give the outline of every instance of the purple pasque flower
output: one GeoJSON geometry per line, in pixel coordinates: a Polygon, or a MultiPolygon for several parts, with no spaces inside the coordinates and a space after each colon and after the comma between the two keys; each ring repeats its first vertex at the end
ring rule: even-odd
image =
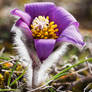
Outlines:
{"type": "Polygon", "coordinates": [[[40,60],[42,61],[46,59],[51,54],[57,43],[64,42],[72,43],[73,44],[79,47],[83,47],[84,45],[83,39],[80,33],[79,32],[79,28],[78,30],[79,24],[75,18],[67,11],[63,8],[61,7],[57,7],[54,3],[50,2],[38,2],[40,3],[35,3],[27,4],[25,5],[25,9],[26,10],[22,11],[18,9],[15,9],[11,11],[11,15],[12,14],[16,16],[18,16],[21,18],[16,22],[16,26],[24,30],[25,30],[25,34],[28,30],[30,34],[29,38],[30,37],[32,37],[34,41],[36,51],[40,60]],[[40,35],[40,36],[38,35],[39,33],[40,35]],[[52,26],[49,25],[51,24],[52,26]],[[47,37],[46,35],[47,33],[47,37]],[[50,31],[52,32],[49,32],[50,31]]]}

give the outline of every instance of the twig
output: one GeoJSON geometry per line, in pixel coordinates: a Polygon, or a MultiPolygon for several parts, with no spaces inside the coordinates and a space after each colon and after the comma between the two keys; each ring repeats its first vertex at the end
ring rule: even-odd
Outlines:
{"type": "MultiPolygon", "coordinates": [[[[9,70],[7,70],[1,69],[3,70],[0,71],[5,72],[13,72],[9,70]]],[[[23,71],[13,71],[15,73],[23,73],[23,71]]]]}
{"type": "Polygon", "coordinates": [[[88,67],[86,67],[77,71],[75,72],[78,73],[79,73],[88,69],[88,67]]]}
{"type": "Polygon", "coordinates": [[[88,61],[86,62],[90,73],[92,74],[92,71],[91,66],[88,61]]]}
{"type": "Polygon", "coordinates": [[[15,59],[7,60],[9,61],[1,59],[0,60],[4,62],[0,63],[0,65],[5,64],[5,63],[15,61],[15,59]]]}
{"type": "Polygon", "coordinates": [[[5,49],[5,47],[3,47],[0,51],[0,55],[1,57],[5,49]]]}
{"type": "MultiPolygon", "coordinates": [[[[82,79],[76,81],[71,85],[70,90],[74,91],[73,88],[75,88],[75,90],[80,88],[82,86],[86,86],[87,84],[92,83],[92,76],[88,76],[84,78],[80,78],[82,79]],[[80,85],[81,83],[81,86],[80,85]]],[[[83,90],[82,92],[84,92],[83,90]]]]}

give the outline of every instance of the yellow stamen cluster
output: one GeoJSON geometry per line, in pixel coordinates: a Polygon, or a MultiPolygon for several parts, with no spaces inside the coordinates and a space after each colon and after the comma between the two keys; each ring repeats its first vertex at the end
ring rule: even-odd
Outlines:
{"type": "Polygon", "coordinates": [[[32,23],[31,28],[32,34],[35,39],[57,39],[58,37],[56,33],[57,31],[58,33],[57,24],[54,24],[54,21],[53,21],[49,23],[49,18],[47,15],[46,19],[44,16],[39,16],[35,18],[32,23]]]}

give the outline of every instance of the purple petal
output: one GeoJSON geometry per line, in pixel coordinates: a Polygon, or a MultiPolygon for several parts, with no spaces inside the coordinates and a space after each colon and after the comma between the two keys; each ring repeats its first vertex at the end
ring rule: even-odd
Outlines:
{"type": "Polygon", "coordinates": [[[76,26],[80,26],[79,25],[76,19],[67,11],[63,8],[60,7],[56,7],[58,8],[54,11],[52,21],[53,19],[58,26],[59,30],[59,35],[63,29],[64,30],[67,26],[69,26],[71,24],[75,24],[76,26]]]}
{"type": "Polygon", "coordinates": [[[26,24],[27,22],[27,25],[30,25],[31,20],[31,16],[25,12],[22,11],[18,9],[15,9],[11,11],[12,16],[13,15],[20,16],[18,17],[22,18],[22,21],[23,19],[26,24]]]}
{"type": "Polygon", "coordinates": [[[35,39],[34,42],[35,42],[35,46],[38,56],[41,61],[47,58],[51,53],[53,51],[56,40],[52,39],[35,39]]]}
{"type": "Polygon", "coordinates": [[[51,13],[51,10],[55,8],[55,7],[54,3],[50,2],[38,2],[40,3],[36,3],[26,4],[25,7],[25,11],[31,15],[33,19],[35,17],[36,17],[40,15],[42,16],[46,16],[50,14],[48,13],[51,13]]]}
{"type": "Polygon", "coordinates": [[[20,19],[16,22],[16,26],[20,28],[24,31],[26,32],[24,33],[28,33],[27,34],[32,36],[32,33],[28,25],[21,19],[20,19]]]}
{"type": "Polygon", "coordinates": [[[58,43],[59,41],[62,42],[68,42],[73,44],[79,47],[83,47],[85,44],[83,41],[83,39],[81,35],[78,30],[78,26],[77,28],[75,25],[71,25],[69,26],[64,30],[63,31],[60,35],[60,36],[57,40],[58,43]]]}

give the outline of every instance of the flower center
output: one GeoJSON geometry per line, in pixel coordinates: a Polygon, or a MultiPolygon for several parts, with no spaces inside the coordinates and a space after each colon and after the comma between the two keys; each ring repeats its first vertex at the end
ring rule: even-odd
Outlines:
{"type": "Polygon", "coordinates": [[[32,36],[36,39],[57,39],[58,37],[56,33],[57,32],[58,32],[57,24],[54,24],[54,21],[50,22],[49,23],[49,19],[48,15],[45,19],[45,16],[40,16],[36,17],[33,21],[31,25],[32,36]]]}

